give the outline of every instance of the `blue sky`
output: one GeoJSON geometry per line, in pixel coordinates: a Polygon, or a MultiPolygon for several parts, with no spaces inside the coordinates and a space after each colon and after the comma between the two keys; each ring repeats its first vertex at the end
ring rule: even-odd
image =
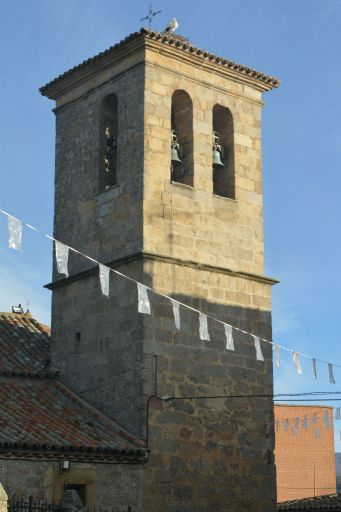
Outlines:
{"type": "MultiPolygon", "coordinates": [[[[180,22],[179,31],[199,47],[278,77],[282,80],[280,89],[264,94],[263,129],[263,153],[266,274],[280,279],[281,283],[273,288],[273,317],[274,339],[288,347],[340,364],[341,274],[341,157],[341,0],[214,0],[210,2],[199,0],[157,0],[152,7],[163,10],[154,23],[154,28],[162,30],[174,15],[180,22]]],[[[54,153],[54,126],[53,103],[38,94],[38,88],[62,72],[115,43],[141,27],[139,20],[148,12],[148,2],[134,0],[123,3],[116,0],[40,0],[20,1],[0,0],[0,156],[1,168],[0,207],[49,233],[52,233],[54,153]]],[[[35,317],[49,323],[50,293],[41,286],[50,281],[52,248],[49,241],[32,232],[25,231],[25,248],[21,254],[7,249],[6,219],[0,216],[0,311],[10,310],[12,304],[28,302],[35,317]]],[[[276,391],[281,392],[341,390],[341,368],[335,371],[337,386],[328,385],[327,369],[321,366],[318,380],[313,382],[309,360],[301,377],[296,376],[288,356],[284,353],[281,370],[275,370],[276,391]]]]}

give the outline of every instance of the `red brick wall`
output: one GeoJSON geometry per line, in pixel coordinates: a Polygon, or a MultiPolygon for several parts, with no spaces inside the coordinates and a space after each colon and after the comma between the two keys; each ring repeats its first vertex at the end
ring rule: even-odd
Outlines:
{"type": "Polygon", "coordinates": [[[277,471],[277,502],[334,493],[336,492],[336,480],[333,423],[333,408],[322,406],[275,405],[275,460],[277,471]],[[296,436],[293,432],[295,418],[299,418],[299,426],[296,436]],[[324,424],[324,414],[327,410],[329,418],[329,428],[324,424]],[[308,426],[306,430],[302,427],[302,421],[306,415],[308,422],[308,426]],[[286,432],[283,425],[286,419],[290,420],[290,426],[286,432]],[[316,430],[320,430],[320,438],[316,438],[316,430]],[[316,417],[316,425],[312,422],[315,413],[316,417]]]}

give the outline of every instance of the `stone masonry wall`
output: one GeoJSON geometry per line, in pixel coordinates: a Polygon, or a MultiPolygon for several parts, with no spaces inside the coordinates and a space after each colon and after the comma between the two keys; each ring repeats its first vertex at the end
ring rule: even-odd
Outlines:
{"type": "MultiPolygon", "coordinates": [[[[115,417],[124,427],[146,439],[146,408],[149,397],[154,394],[180,397],[197,396],[272,394],[272,357],[270,344],[261,344],[266,362],[257,361],[252,338],[235,331],[235,353],[226,350],[223,327],[209,320],[210,343],[199,340],[197,314],[180,307],[181,331],[176,331],[170,302],[149,292],[152,309],[152,316],[138,314],[136,287],[119,277],[111,278],[111,291],[109,300],[101,296],[98,275],[59,288],[55,305],[60,309],[61,333],[56,326],[59,351],[55,355],[63,381],[104,412],[115,417]],[[78,346],[73,338],[78,325],[82,325],[82,338],[78,346]],[[155,359],[158,355],[157,391],[155,389],[155,359]]],[[[274,505],[273,431],[266,436],[265,421],[272,421],[272,399],[248,399],[182,400],[171,402],[151,401],[149,411],[149,461],[141,470],[142,482],[136,497],[139,511],[160,510],[186,512],[190,510],[222,510],[227,496],[236,511],[248,510],[251,501],[255,511],[271,511],[274,505]]],[[[120,270],[189,305],[257,335],[271,338],[270,286],[253,280],[146,259],[143,265],[144,278],[141,274],[141,262],[128,265],[120,270]]]]}
{"type": "MultiPolygon", "coordinates": [[[[113,75],[104,85],[93,81],[91,89],[81,97],[68,104],[58,108],[56,112],[56,157],[54,234],[57,239],[105,263],[142,249],[142,229],[141,208],[143,179],[143,119],[144,71],[143,66],[139,65],[126,74],[113,75]],[[100,109],[103,98],[112,93],[117,94],[118,117],[117,186],[99,193],[99,169],[104,156],[100,154],[100,109]]],[[[70,275],[92,266],[92,262],[70,253],[70,275]]],[[[54,271],[54,280],[63,278],[54,271]]]]}
{"type": "MultiPolygon", "coordinates": [[[[53,293],[53,319],[52,364],[60,370],[60,379],[75,392],[109,416],[113,417],[126,428],[136,435],[141,437],[144,413],[142,375],[143,371],[142,318],[137,312],[137,290],[135,285],[118,276],[110,276],[110,298],[103,297],[100,289],[99,276],[97,274],[56,289],[53,293]],[[81,339],[76,339],[79,332],[81,339]]],[[[141,263],[137,262],[128,266],[122,266],[119,271],[141,280],[141,263]]]]}
{"type": "MultiPolygon", "coordinates": [[[[256,335],[271,339],[271,312],[270,283],[263,276],[263,234],[260,133],[261,94],[257,91],[202,69],[176,55],[161,50],[146,52],[144,211],[143,249],[148,253],[156,254],[160,261],[147,261],[144,266],[146,282],[158,290],[256,335]],[[194,188],[170,182],[170,156],[169,145],[171,96],[176,89],[186,90],[193,103],[194,159],[194,188]],[[212,173],[212,109],[216,103],[229,108],[233,116],[236,200],[213,196],[212,173]],[[259,275],[248,279],[227,274],[229,270],[259,275]],[[204,271],[193,267],[192,262],[212,266],[204,271]]],[[[265,423],[272,420],[272,360],[271,345],[263,344],[265,363],[256,360],[253,338],[236,333],[236,353],[226,352],[223,326],[209,321],[211,342],[202,342],[199,338],[197,314],[181,309],[182,325],[180,333],[175,330],[171,305],[156,299],[151,317],[144,318],[144,341],[145,367],[153,368],[154,355],[158,355],[158,395],[193,396],[215,396],[224,394],[269,395],[268,399],[182,400],[164,403],[154,399],[150,406],[150,461],[146,470],[144,509],[179,511],[225,511],[227,499],[230,511],[270,511],[275,509],[275,468],[273,462],[273,431],[265,432],[265,423]]],[[[151,375],[144,383],[146,398],[153,392],[153,379],[151,375]]]]}
{"type": "Polygon", "coordinates": [[[57,504],[61,498],[66,484],[81,484],[86,485],[86,506],[90,509],[96,506],[121,512],[127,512],[128,506],[137,507],[137,490],[139,486],[141,467],[132,465],[107,465],[79,463],[71,463],[70,471],[64,475],[59,474],[59,464],[54,462],[7,461],[1,460],[0,466],[1,481],[9,497],[13,496],[26,499],[31,495],[36,500],[57,504]]]}
{"type": "MultiPolygon", "coordinates": [[[[149,460],[144,472],[144,494],[141,510],[177,511],[182,512],[231,510],[237,512],[247,511],[262,512],[275,510],[275,468],[273,462],[273,429],[266,430],[266,421],[273,421],[272,390],[272,345],[261,343],[265,362],[256,360],[253,338],[234,330],[235,352],[227,351],[223,326],[209,319],[208,325],[211,341],[200,341],[198,315],[180,306],[181,330],[175,328],[172,307],[169,301],[150,293],[152,316],[144,315],[144,367],[150,369],[145,374],[144,390],[146,403],[150,395],[183,397],[234,395],[269,395],[269,398],[201,399],[189,398],[167,402],[154,398],[149,404],[149,460]],[[155,356],[158,355],[157,392],[154,385],[155,356]]],[[[153,284],[154,288],[198,309],[257,335],[271,338],[270,287],[254,281],[160,262],[150,261],[145,263],[145,275],[153,284]]]]}
{"type": "MultiPolygon", "coordinates": [[[[59,101],[57,110],[55,200],[54,234],[57,239],[104,263],[138,252],[142,249],[143,125],[144,69],[140,62],[144,55],[136,54],[125,62],[130,72],[123,73],[119,66],[90,81],[85,89],[79,88],[79,96],[65,96],[66,105],[59,101]],[[118,137],[117,186],[99,193],[99,168],[101,155],[99,151],[100,107],[104,97],[115,92],[118,102],[118,137]]],[[[54,290],[52,301],[52,363],[61,370],[60,378],[75,391],[108,414],[114,415],[135,433],[139,434],[141,421],[137,420],[141,409],[141,379],[136,376],[140,370],[142,358],[141,332],[142,324],[136,315],[136,288],[126,289],[126,282],[111,281],[114,291],[109,301],[100,294],[98,274],[54,290]]],[[[93,267],[93,263],[70,251],[69,258],[69,276],[93,267]]],[[[132,265],[126,273],[139,274],[138,266],[132,265]]],[[[53,281],[63,278],[54,268],[53,281]]]]}
{"type": "Polygon", "coordinates": [[[261,114],[261,94],[255,90],[201,69],[175,56],[147,50],[145,108],[144,231],[144,251],[251,273],[263,274],[263,231],[262,208],[261,144],[260,124],[261,114]],[[194,161],[194,188],[170,182],[170,136],[171,100],[173,92],[178,89],[187,91],[193,103],[194,161]],[[213,195],[212,168],[212,154],[213,108],[217,103],[231,110],[234,128],[235,200],[213,195]]]}

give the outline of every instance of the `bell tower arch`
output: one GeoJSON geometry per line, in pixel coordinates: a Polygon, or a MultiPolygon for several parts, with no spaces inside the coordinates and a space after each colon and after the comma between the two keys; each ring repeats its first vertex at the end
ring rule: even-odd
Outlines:
{"type": "MultiPolygon", "coordinates": [[[[195,48],[185,38],[142,30],[44,86],[41,93],[56,101],[56,175],[54,237],[137,280],[200,311],[260,337],[271,338],[271,285],[277,281],[265,276],[262,206],[261,131],[262,93],[280,85],[276,79],[195,48]],[[110,161],[116,177],[103,186],[98,186],[98,154],[110,161]],[[101,111],[106,113],[112,145],[104,145],[101,111]],[[222,147],[220,169],[213,170],[215,143],[222,147]],[[170,175],[171,159],[176,163],[170,175]]],[[[137,287],[130,281],[112,275],[109,300],[101,295],[97,267],[77,256],[71,257],[69,278],[63,279],[54,271],[52,284],[52,364],[60,369],[61,380],[108,415],[115,417],[124,427],[148,441],[149,460],[139,472],[135,491],[140,497],[141,511],[188,511],[194,504],[198,510],[223,511],[228,499],[230,510],[262,512],[275,510],[275,466],[272,458],[274,434],[264,428],[273,421],[272,393],[273,389],[271,345],[262,345],[264,361],[257,360],[251,337],[239,331],[234,332],[235,351],[227,350],[223,327],[209,320],[210,341],[200,339],[197,313],[180,306],[180,330],[175,327],[171,303],[150,292],[151,315],[137,314],[137,287]],[[235,394],[245,394],[243,402],[228,397],[235,394]],[[217,400],[196,398],[227,395],[217,400]],[[166,395],[178,398],[172,401],[161,400],[166,395]],[[253,395],[270,395],[256,400],[253,395]]]]}

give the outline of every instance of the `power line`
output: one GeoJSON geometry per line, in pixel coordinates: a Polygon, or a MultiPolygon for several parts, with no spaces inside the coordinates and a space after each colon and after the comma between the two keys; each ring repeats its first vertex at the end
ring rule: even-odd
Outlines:
{"type": "Polygon", "coordinates": [[[341,401],[341,398],[323,398],[317,399],[317,398],[315,399],[278,399],[275,401],[280,402],[293,402],[297,401],[302,402],[310,402],[329,401],[341,401]]]}
{"type": "Polygon", "coordinates": [[[341,394],[340,390],[336,392],[312,392],[298,393],[276,394],[261,394],[239,395],[226,395],[203,395],[183,396],[181,397],[166,395],[158,398],[165,401],[178,400],[183,400],[187,399],[191,400],[200,399],[212,399],[243,398],[269,398],[276,399],[276,401],[318,401],[326,401],[341,400],[341,398],[330,398],[302,399],[296,398],[288,399],[276,398],[279,397],[292,397],[313,396],[320,395],[318,396],[333,395],[339,395],[341,394]]]}

